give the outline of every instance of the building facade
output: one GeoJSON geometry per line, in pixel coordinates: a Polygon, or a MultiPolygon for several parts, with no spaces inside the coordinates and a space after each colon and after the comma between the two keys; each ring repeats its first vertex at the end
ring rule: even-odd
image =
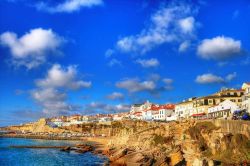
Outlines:
{"type": "Polygon", "coordinates": [[[190,115],[193,114],[193,108],[194,110],[193,104],[194,106],[193,100],[194,102],[195,97],[191,98],[188,99],[183,101],[175,105],[175,114],[177,118],[177,119],[188,118],[189,118],[190,115]]]}
{"type": "Polygon", "coordinates": [[[244,91],[244,95],[242,97],[242,109],[245,110],[250,113],[250,83],[243,83],[242,88],[244,91]]]}
{"type": "Polygon", "coordinates": [[[232,116],[234,112],[235,111],[240,110],[240,107],[235,103],[229,100],[226,100],[217,105],[212,107],[208,108],[208,117],[211,118],[221,118],[223,119],[232,117],[232,116]]]}

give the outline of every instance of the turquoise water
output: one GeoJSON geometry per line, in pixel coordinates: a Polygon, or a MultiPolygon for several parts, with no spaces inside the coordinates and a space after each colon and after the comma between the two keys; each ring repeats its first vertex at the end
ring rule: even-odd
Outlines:
{"type": "Polygon", "coordinates": [[[76,141],[46,140],[27,139],[17,138],[0,138],[0,166],[82,166],[80,165],[95,166],[102,165],[107,159],[105,156],[97,155],[90,153],[81,154],[74,152],[62,152],[58,149],[39,149],[13,148],[9,148],[9,146],[14,145],[51,145],[55,146],[64,145],[72,145],[80,143],[76,141]]]}

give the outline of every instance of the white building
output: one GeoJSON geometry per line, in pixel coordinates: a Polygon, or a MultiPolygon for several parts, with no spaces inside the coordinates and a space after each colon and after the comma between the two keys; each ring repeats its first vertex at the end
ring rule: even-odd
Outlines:
{"type": "Polygon", "coordinates": [[[184,101],[175,105],[175,112],[176,116],[178,119],[187,118],[192,115],[193,115],[195,111],[193,110],[195,110],[193,106],[193,100],[196,98],[189,98],[188,100],[184,100],[184,101]]]}
{"type": "Polygon", "coordinates": [[[171,104],[165,104],[167,105],[163,105],[159,106],[158,111],[158,115],[156,114],[154,114],[154,120],[166,121],[168,118],[168,120],[172,119],[176,119],[172,117],[174,116],[176,117],[174,113],[175,105],[171,104]]]}
{"type": "Polygon", "coordinates": [[[243,96],[242,97],[242,110],[245,110],[250,113],[250,83],[245,83],[242,85],[242,89],[245,91],[243,96]]]}
{"type": "Polygon", "coordinates": [[[56,119],[52,119],[48,124],[49,126],[54,127],[62,127],[64,122],[63,121],[63,120],[59,118],[54,118],[56,119]]]}
{"type": "Polygon", "coordinates": [[[135,118],[135,112],[138,116],[139,115],[138,113],[139,111],[141,115],[142,115],[144,111],[149,109],[151,106],[153,104],[148,101],[144,102],[146,103],[140,104],[134,104],[131,106],[130,113],[130,118],[132,119],[136,119],[139,117],[135,118]]]}
{"type": "Polygon", "coordinates": [[[142,120],[143,119],[142,112],[134,112],[133,115],[134,118],[132,119],[142,120]]]}
{"type": "Polygon", "coordinates": [[[237,104],[229,100],[226,100],[217,105],[212,107],[208,108],[208,117],[211,118],[227,118],[232,116],[233,112],[240,109],[238,105],[237,107],[237,104]]]}
{"type": "Polygon", "coordinates": [[[142,116],[143,120],[145,120],[150,121],[154,119],[153,114],[153,113],[156,114],[155,112],[157,112],[159,108],[159,105],[155,104],[149,104],[151,105],[147,105],[146,109],[142,111],[142,116]]]}

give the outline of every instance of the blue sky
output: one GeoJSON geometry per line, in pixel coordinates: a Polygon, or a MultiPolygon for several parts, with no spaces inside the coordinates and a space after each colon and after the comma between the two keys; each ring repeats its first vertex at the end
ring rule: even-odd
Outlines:
{"type": "Polygon", "coordinates": [[[158,103],[175,103],[192,96],[200,96],[213,93],[224,87],[240,88],[243,82],[249,82],[250,60],[250,2],[246,0],[232,1],[173,1],[160,1],[141,0],[136,1],[88,0],[35,1],[27,0],[2,0],[0,4],[0,77],[1,81],[0,88],[0,125],[16,124],[34,120],[43,116],[67,115],[76,113],[87,114],[120,112],[128,110],[130,104],[148,100],[158,103]]]}

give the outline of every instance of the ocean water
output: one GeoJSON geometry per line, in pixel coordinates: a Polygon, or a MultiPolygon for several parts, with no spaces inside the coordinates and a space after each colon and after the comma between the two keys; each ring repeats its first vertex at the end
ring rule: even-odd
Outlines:
{"type": "Polygon", "coordinates": [[[66,145],[73,145],[81,142],[77,141],[45,140],[32,139],[11,138],[0,138],[0,166],[86,166],[95,166],[102,165],[107,159],[105,156],[97,155],[90,153],[81,154],[74,152],[63,152],[58,149],[41,149],[11,148],[8,146],[15,145],[28,145],[26,146],[35,145],[51,145],[55,146],[66,145]]]}

